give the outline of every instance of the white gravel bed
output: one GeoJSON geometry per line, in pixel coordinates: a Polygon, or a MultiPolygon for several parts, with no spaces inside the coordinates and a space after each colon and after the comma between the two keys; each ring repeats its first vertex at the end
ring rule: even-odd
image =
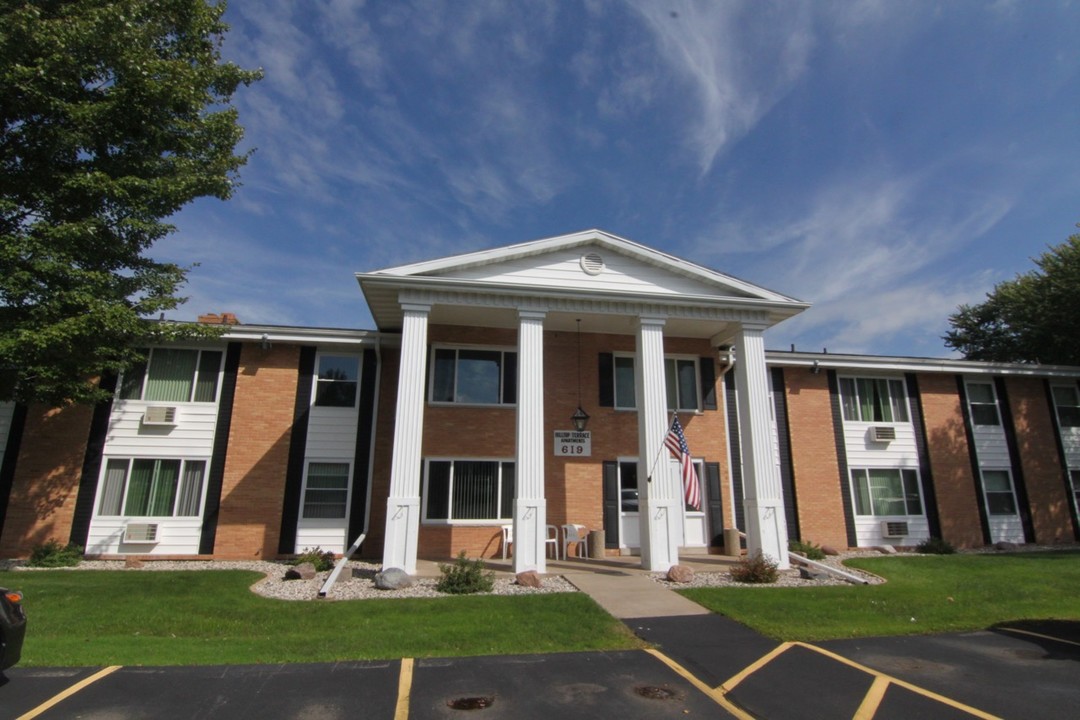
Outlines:
{"type": "MultiPolygon", "coordinates": [[[[773,588],[782,587],[807,587],[850,586],[852,583],[837,576],[830,576],[824,579],[803,579],[797,567],[787,570],[780,570],[777,582],[765,584],[745,583],[735,581],[728,572],[703,572],[695,573],[694,578],[690,583],[678,583],[667,581],[665,573],[651,574],[652,580],[672,589],[683,589],[691,587],[773,588]]],[[[843,560],[856,557],[885,557],[876,550],[861,550],[843,553],[838,556],[828,556],[823,560],[818,562],[842,570],[847,573],[866,580],[867,584],[880,584],[885,582],[883,578],[842,564],[843,560]]]]}
{"type": "MultiPolygon", "coordinates": [[[[129,572],[219,570],[250,570],[263,573],[266,577],[252,585],[252,591],[266,597],[283,600],[314,600],[328,577],[330,571],[318,573],[314,580],[284,580],[284,574],[291,566],[285,563],[266,561],[144,561],[139,568],[127,567],[123,560],[83,560],[78,566],[54,569],[67,571],[104,570],[129,572]]],[[[412,587],[396,590],[379,590],[374,585],[374,576],[382,567],[378,564],[350,560],[343,569],[326,599],[331,600],[345,600],[418,597],[450,597],[435,589],[437,578],[417,578],[412,587]]],[[[519,585],[511,578],[497,578],[492,592],[483,595],[525,595],[567,592],[578,592],[577,588],[560,576],[543,576],[541,588],[532,588],[519,585]]],[[[0,561],[0,570],[31,572],[54,568],[30,568],[17,561],[0,561]]]]}

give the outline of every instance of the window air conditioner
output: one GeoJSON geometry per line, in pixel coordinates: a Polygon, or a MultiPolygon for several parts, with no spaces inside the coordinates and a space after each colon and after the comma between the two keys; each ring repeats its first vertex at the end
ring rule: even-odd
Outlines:
{"type": "Polygon", "coordinates": [[[157,542],[158,527],[158,523],[131,523],[126,526],[123,539],[124,543],[152,544],[157,542]]]}
{"type": "Polygon", "coordinates": [[[870,436],[872,441],[877,442],[888,442],[896,440],[896,432],[894,427],[888,426],[872,426],[870,429],[870,436]]]}
{"type": "Polygon", "coordinates": [[[176,425],[177,408],[173,406],[148,406],[145,411],[142,421],[143,425],[160,426],[171,426],[176,425]]]}
{"type": "Polygon", "coordinates": [[[883,538],[901,538],[906,537],[909,533],[908,522],[904,521],[883,521],[881,528],[883,538]]]}

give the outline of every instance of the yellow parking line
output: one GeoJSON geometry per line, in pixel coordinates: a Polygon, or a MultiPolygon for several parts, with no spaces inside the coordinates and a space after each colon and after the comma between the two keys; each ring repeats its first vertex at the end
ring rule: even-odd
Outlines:
{"type": "Polygon", "coordinates": [[[401,662],[398,690],[398,694],[395,712],[395,720],[407,720],[409,713],[410,697],[413,674],[414,658],[403,658],[401,662]]]}
{"type": "Polygon", "coordinates": [[[793,645],[793,642],[784,642],[762,657],[719,686],[718,690],[725,694],[730,693],[733,689],[750,675],[774,659],[793,645]]]}
{"type": "Polygon", "coordinates": [[[120,669],[123,666],[109,666],[99,671],[93,675],[73,685],[35,708],[20,716],[15,720],[32,720],[70,696],[78,692],[93,683],[120,669]]]}
{"type": "Polygon", "coordinates": [[[883,678],[894,684],[933,700],[962,711],[984,720],[1001,720],[1001,718],[912,684],[905,681],[860,664],[840,655],[808,643],[796,642],[795,645],[817,652],[849,666],[869,674],[877,678],[883,678]]]}
{"type": "Polygon", "coordinates": [[[874,717],[888,687],[891,681],[883,676],[876,676],[870,688],[852,719],[855,720],[872,720],[874,717]]]}
{"type": "Polygon", "coordinates": [[[997,629],[1014,633],[1026,635],[1054,641],[1062,643],[1080,646],[1080,643],[1065,639],[1015,628],[1003,627],[996,628],[997,629]]]}
{"type": "Polygon", "coordinates": [[[651,654],[687,680],[699,690],[708,696],[729,713],[739,720],[754,720],[753,716],[747,713],[727,699],[721,689],[714,689],[699,679],[675,661],[657,650],[648,648],[644,651],[651,654]]]}

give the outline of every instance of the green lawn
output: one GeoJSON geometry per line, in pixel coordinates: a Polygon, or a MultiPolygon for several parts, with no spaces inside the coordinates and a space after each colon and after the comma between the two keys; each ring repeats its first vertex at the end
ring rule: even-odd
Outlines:
{"type": "Polygon", "coordinates": [[[1017,554],[926,556],[862,558],[849,561],[849,565],[881,575],[889,581],[883,585],[813,588],[743,588],[689,589],[681,592],[697,603],[739,621],[775,639],[810,641],[855,637],[901,635],[976,630],[1009,621],[1024,619],[1080,619],[1080,551],[1064,551],[1017,554]]]}
{"type": "Polygon", "coordinates": [[[239,571],[117,572],[82,571],[0,572],[0,583],[23,590],[29,621],[21,666],[221,664],[272,663],[626,649],[643,646],[624,626],[602,610],[588,597],[579,593],[520,596],[473,596],[418,599],[288,602],[259,597],[248,590],[259,574],[239,571]]]}

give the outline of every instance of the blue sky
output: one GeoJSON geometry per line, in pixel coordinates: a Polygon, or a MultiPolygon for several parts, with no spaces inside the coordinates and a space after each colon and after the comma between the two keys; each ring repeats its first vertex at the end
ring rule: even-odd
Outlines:
{"type": "Polygon", "coordinates": [[[769,331],[767,347],[920,356],[947,356],[941,337],[957,304],[980,301],[994,284],[1033,267],[1029,259],[1078,231],[1080,204],[1080,5],[1064,2],[860,2],[603,0],[534,2],[353,2],[346,0],[232,0],[224,55],[246,67],[264,67],[266,79],[236,96],[247,148],[256,148],[232,201],[198,201],[176,217],[178,233],[154,247],[155,257],[198,266],[191,270],[178,320],[206,312],[235,311],[243,322],[334,327],[374,327],[353,273],[597,227],[814,304],[808,312],[769,331]]]}

